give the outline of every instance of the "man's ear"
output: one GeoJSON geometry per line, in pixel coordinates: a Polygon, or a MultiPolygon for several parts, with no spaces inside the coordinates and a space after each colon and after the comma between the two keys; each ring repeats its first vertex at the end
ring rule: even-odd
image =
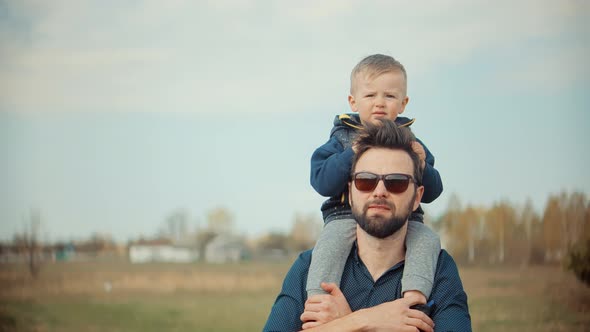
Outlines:
{"type": "Polygon", "coordinates": [[[420,205],[421,199],[423,195],[424,191],[424,187],[422,186],[418,186],[416,189],[416,193],[415,198],[413,204],[413,210],[411,211],[415,211],[418,207],[420,205]]]}
{"type": "Polygon", "coordinates": [[[356,112],[358,112],[358,109],[356,107],[356,101],[354,97],[355,96],[349,95],[348,97],[348,101],[351,111],[356,112]]]}

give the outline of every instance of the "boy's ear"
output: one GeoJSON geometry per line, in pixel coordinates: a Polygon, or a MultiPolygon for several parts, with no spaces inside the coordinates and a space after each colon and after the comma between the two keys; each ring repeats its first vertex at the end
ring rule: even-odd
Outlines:
{"type": "Polygon", "coordinates": [[[355,112],[359,112],[358,111],[356,107],[356,101],[354,97],[355,96],[349,95],[348,97],[348,101],[351,111],[355,112]]]}
{"type": "Polygon", "coordinates": [[[406,95],[402,101],[402,106],[400,112],[397,114],[402,114],[404,112],[405,108],[407,105],[409,101],[409,97],[407,96],[406,95]]]}

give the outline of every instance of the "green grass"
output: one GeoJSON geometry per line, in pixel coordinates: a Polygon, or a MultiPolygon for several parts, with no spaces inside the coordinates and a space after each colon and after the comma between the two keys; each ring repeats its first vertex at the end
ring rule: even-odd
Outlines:
{"type": "Polygon", "coordinates": [[[268,314],[274,294],[242,294],[238,295],[220,294],[182,294],[152,295],[136,295],[123,298],[110,298],[90,299],[78,296],[61,296],[57,298],[44,298],[22,301],[0,301],[5,319],[12,320],[13,331],[155,331],[260,331],[268,314]]]}

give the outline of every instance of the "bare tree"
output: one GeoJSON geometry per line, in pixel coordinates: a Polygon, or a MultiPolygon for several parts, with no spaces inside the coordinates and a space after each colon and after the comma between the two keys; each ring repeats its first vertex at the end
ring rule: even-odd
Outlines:
{"type": "Polygon", "coordinates": [[[189,214],[186,210],[182,209],[177,209],[167,216],[163,224],[158,231],[158,237],[170,239],[171,241],[176,242],[183,240],[183,238],[187,236],[188,228],[188,223],[190,218],[189,214]]]}
{"type": "Polygon", "coordinates": [[[526,252],[522,262],[523,266],[527,266],[530,264],[533,252],[534,238],[534,223],[536,219],[538,219],[533,208],[532,200],[528,197],[520,214],[520,222],[523,226],[525,234],[526,242],[526,252]]]}
{"type": "Polygon", "coordinates": [[[559,201],[559,197],[552,195],[549,198],[546,204],[542,219],[543,229],[543,234],[546,260],[556,260],[561,257],[563,248],[564,248],[565,244],[561,221],[563,213],[562,208],[559,201]]]}
{"type": "Polygon", "coordinates": [[[39,274],[41,266],[41,246],[39,242],[39,238],[41,223],[41,216],[39,211],[31,209],[29,216],[23,219],[24,226],[24,230],[22,234],[16,234],[13,241],[15,246],[22,252],[25,253],[30,274],[33,278],[37,278],[39,274]]]}

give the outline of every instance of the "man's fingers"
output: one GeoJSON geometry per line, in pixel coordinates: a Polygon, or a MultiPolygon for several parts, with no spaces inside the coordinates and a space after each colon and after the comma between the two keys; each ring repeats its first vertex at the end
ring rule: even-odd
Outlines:
{"type": "Polygon", "coordinates": [[[305,310],[302,314],[301,313],[300,319],[302,322],[315,321],[318,319],[318,314],[315,312],[305,310]]]}
{"type": "Polygon", "coordinates": [[[403,298],[396,300],[402,302],[409,307],[413,305],[421,303],[417,297],[403,297],[403,298]]]}
{"type": "Polygon", "coordinates": [[[302,325],[302,329],[309,329],[320,325],[322,324],[314,321],[309,321],[311,322],[307,322],[302,325]]]}
{"type": "Polygon", "coordinates": [[[302,322],[313,321],[325,321],[327,315],[325,310],[321,310],[315,311],[305,309],[305,311],[301,314],[300,319],[302,322]]]}
{"type": "Polygon", "coordinates": [[[304,310],[304,311],[317,312],[321,312],[322,310],[326,310],[327,305],[320,303],[314,303],[310,304],[306,304],[304,310]]]}
{"type": "Polygon", "coordinates": [[[426,332],[432,332],[434,331],[433,327],[422,320],[415,318],[407,318],[406,323],[406,324],[417,328],[421,331],[426,332]]]}
{"type": "Polygon", "coordinates": [[[324,294],[316,294],[318,295],[313,295],[306,300],[306,303],[319,303],[324,301],[326,300],[324,299],[330,295],[324,294]]]}
{"type": "Polygon", "coordinates": [[[322,289],[332,295],[340,295],[341,293],[341,292],[338,286],[334,283],[326,283],[322,282],[321,285],[322,289]]]}
{"type": "Polygon", "coordinates": [[[434,323],[430,317],[424,313],[418,310],[414,309],[410,309],[409,312],[408,317],[412,319],[417,319],[432,327],[434,326],[434,323]]]}

